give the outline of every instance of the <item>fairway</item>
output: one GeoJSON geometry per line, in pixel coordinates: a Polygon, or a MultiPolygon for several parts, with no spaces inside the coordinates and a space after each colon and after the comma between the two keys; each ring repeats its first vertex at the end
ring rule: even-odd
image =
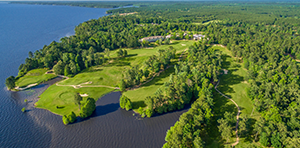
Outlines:
{"type": "Polygon", "coordinates": [[[38,83],[38,84],[49,80],[54,78],[57,76],[54,74],[46,74],[47,70],[48,69],[44,69],[40,68],[41,69],[36,69],[28,71],[26,75],[20,78],[16,81],[16,86],[18,86],[22,88],[23,87],[25,87],[31,84],[38,83]]]}
{"type": "MultiPolygon", "coordinates": [[[[74,103],[73,98],[76,93],[87,94],[88,96],[97,100],[102,96],[114,90],[114,89],[110,87],[118,87],[118,85],[123,76],[123,72],[133,66],[139,65],[141,68],[145,59],[152,55],[157,54],[159,49],[166,49],[172,46],[176,51],[179,55],[182,52],[196,41],[186,40],[188,41],[174,41],[169,45],[163,45],[150,48],[130,49],[126,49],[128,53],[128,57],[116,57],[116,51],[111,51],[110,60],[102,65],[94,66],[84,70],[78,74],[71,78],[62,81],[49,87],[40,97],[39,101],[36,103],[36,107],[46,109],[56,114],[60,115],[64,115],[68,114],[72,111],[74,111],[76,115],[79,115],[79,107],[74,103]],[[82,87],[78,88],[74,88],[73,85],[81,85],[82,87]]],[[[145,108],[144,100],[147,96],[152,95],[164,82],[168,80],[169,75],[174,72],[174,68],[172,67],[165,71],[148,83],[137,89],[125,92],[123,93],[129,97],[133,103],[133,108],[135,109],[141,106],[145,108]]],[[[174,58],[173,62],[177,62],[178,60],[174,58]]],[[[84,98],[83,102],[86,100],[84,98]]]]}
{"type": "MultiPolygon", "coordinates": [[[[237,62],[235,58],[231,54],[229,50],[223,47],[219,46],[214,46],[211,48],[218,50],[222,52],[222,57],[223,61],[222,64],[222,68],[228,70],[228,73],[220,76],[220,82],[217,88],[221,92],[236,102],[241,110],[241,115],[248,115],[251,121],[256,120],[260,116],[258,112],[253,109],[253,105],[251,101],[247,96],[246,89],[250,85],[244,80],[247,71],[243,68],[241,63],[237,62]]],[[[212,148],[217,147],[223,144],[225,142],[222,139],[217,127],[217,120],[224,117],[224,112],[233,112],[236,118],[237,108],[234,103],[220,94],[214,90],[214,115],[213,120],[216,121],[211,124],[210,128],[212,132],[209,135],[208,139],[209,143],[208,147],[212,148]],[[209,137],[214,137],[212,138],[209,137]]],[[[239,144],[235,146],[238,147],[245,144],[250,142],[245,140],[252,136],[253,135],[248,135],[249,137],[239,137],[239,144]]],[[[228,142],[228,146],[236,142],[235,132],[228,142]]],[[[235,131],[235,126],[232,130],[235,131]]]]}
{"type": "Polygon", "coordinates": [[[148,83],[143,85],[139,88],[131,90],[129,90],[123,93],[123,95],[127,96],[132,102],[133,104],[133,109],[138,109],[138,107],[146,107],[144,100],[145,100],[147,96],[153,96],[156,91],[156,90],[164,84],[164,82],[168,81],[169,79],[170,74],[174,73],[174,68],[172,67],[163,72],[158,76],[148,83]]]}

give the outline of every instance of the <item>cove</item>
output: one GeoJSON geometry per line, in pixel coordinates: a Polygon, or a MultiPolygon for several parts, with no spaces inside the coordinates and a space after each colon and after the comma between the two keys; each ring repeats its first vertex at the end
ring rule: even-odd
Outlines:
{"type": "Polygon", "coordinates": [[[17,74],[18,66],[23,63],[29,51],[34,51],[40,49],[45,45],[50,44],[53,40],[58,41],[61,37],[73,35],[75,26],[90,19],[96,19],[105,15],[106,9],[99,9],[63,6],[29,5],[24,5],[0,3],[0,33],[0,57],[1,61],[0,68],[0,85],[2,89],[0,89],[0,115],[1,119],[0,124],[2,128],[0,130],[0,145],[4,147],[162,147],[166,132],[178,119],[181,114],[188,109],[143,119],[133,115],[132,111],[121,110],[118,103],[120,95],[120,92],[113,92],[104,96],[96,102],[97,107],[95,112],[92,117],[84,120],[80,120],[73,124],[66,126],[62,123],[61,116],[56,115],[46,110],[34,108],[34,104],[37,100],[40,94],[51,85],[60,80],[58,78],[37,86],[29,90],[17,92],[10,92],[5,89],[4,81],[8,76],[17,74]],[[25,113],[20,112],[23,106],[29,111],[25,113]],[[28,104],[24,103],[25,98],[28,100],[28,104]]]}

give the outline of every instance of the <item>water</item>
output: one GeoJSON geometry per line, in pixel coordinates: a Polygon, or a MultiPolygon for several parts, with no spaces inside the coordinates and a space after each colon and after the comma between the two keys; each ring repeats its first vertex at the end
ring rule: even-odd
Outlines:
{"type": "Polygon", "coordinates": [[[142,119],[133,115],[132,111],[128,112],[119,108],[118,101],[120,96],[120,92],[114,92],[107,95],[98,100],[96,110],[92,117],[85,120],[79,120],[75,123],[67,126],[63,125],[61,117],[43,109],[34,108],[34,104],[37,100],[39,95],[49,86],[59,80],[58,78],[25,91],[19,92],[10,92],[5,89],[4,83],[6,78],[11,75],[17,75],[19,65],[23,63],[29,51],[34,51],[43,47],[43,45],[48,44],[54,40],[58,41],[61,37],[74,34],[74,30],[75,26],[84,21],[106,15],[105,14],[106,9],[82,8],[78,7],[58,6],[20,5],[14,4],[0,3],[0,71],[0,128],[0,147],[76,147],[103,147],[107,148],[114,147],[120,147],[124,148],[129,147],[145,148],[162,147],[166,131],[176,122],[181,114],[188,109],[150,118],[142,119]],[[22,114],[21,109],[25,106],[28,112],[22,114]],[[24,99],[28,99],[28,104],[24,103],[24,99]]]}

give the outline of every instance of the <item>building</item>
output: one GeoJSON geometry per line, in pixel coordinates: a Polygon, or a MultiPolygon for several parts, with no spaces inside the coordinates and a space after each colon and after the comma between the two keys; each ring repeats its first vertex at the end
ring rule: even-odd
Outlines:
{"type": "Polygon", "coordinates": [[[171,38],[173,36],[170,34],[165,37],[167,38],[171,38]]]}
{"type": "Polygon", "coordinates": [[[160,39],[164,40],[164,37],[162,36],[153,36],[151,37],[146,37],[139,40],[141,42],[145,40],[149,42],[154,42],[160,39]]]}
{"type": "Polygon", "coordinates": [[[199,34],[194,34],[193,37],[194,40],[200,40],[205,37],[205,35],[199,34]]]}

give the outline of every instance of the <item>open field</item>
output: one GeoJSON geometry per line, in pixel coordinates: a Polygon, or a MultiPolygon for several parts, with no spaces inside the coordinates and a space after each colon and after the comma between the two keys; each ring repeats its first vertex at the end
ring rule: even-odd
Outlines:
{"type": "MultiPolygon", "coordinates": [[[[89,68],[83,71],[71,78],[57,83],[60,85],[52,85],[41,95],[36,107],[46,109],[54,113],[61,115],[69,114],[73,110],[78,116],[79,110],[77,105],[73,102],[73,98],[75,93],[86,94],[91,97],[97,100],[99,98],[103,95],[109,93],[115,89],[104,87],[93,87],[96,85],[101,85],[111,87],[117,87],[122,77],[122,73],[131,66],[140,65],[142,66],[146,58],[152,55],[157,54],[158,49],[166,49],[172,46],[177,52],[179,54],[195,42],[193,41],[172,41],[171,45],[166,45],[158,46],[151,48],[130,49],[126,49],[128,53],[128,57],[121,58],[115,57],[117,56],[116,51],[111,51],[110,62],[103,65],[95,66],[89,68]],[[73,87],[62,85],[78,85],[82,84],[83,87],[76,89],[73,87]]],[[[160,74],[160,76],[154,79],[140,88],[139,89],[126,92],[124,93],[131,99],[135,108],[145,105],[142,100],[147,96],[155,92],[158,86],[163,84],[168,78],[168,77],[174,70],[173,68],[169,68],[168,70],[160,74]],[[133,98],[130,96],[134,96],[133,98]]],[[[174,62],[179,60],[175,59],[174,62]]]]}
{"type": "MultiPolygon", "coordinates": [[[[241,115],[248,115],[250,118],[250,122],[253,123],[260,116],[258,112],[253,111],[253,106],[251,100],[247,97],[245,89],[250,86],[244,79],[246,75],[246,69],[243,68],[241,63],[237,62],[235,58],[231,54],[229,50],[219,46],[213,46],[212,48],[216,49],[222,52],[223,64],[222,68],[228,70],[228,74],[223,74],[220,78],[220,83],[218,86],[218,90],[236,102],[241,110],[241,115]]],[[[224,97],[220,94],[214,90],[214,113],[213,122],[210,127],[211,131],[208,138],[209,143],[208,147],[219,147],[225,143],[222,139],[217,127],[217,120],[223,117],[225,112],[233,112],[236,117],[237,111],[237,107],[228,99],[224,97]]],[[[243,137],[239,136],[240,137],[239,144],[235,147],[239,147],[247,143],[253,142],[250,139],[253,139],[252,135],[248,135],[247,137],[243,137]]],[[[233,135],[228,142],[228,146],[236,142],[235,132],[235,125],[232,131],[233,131],[233,135]]]]}
{"type": "Polygon", "coordinates": [[[18,86],[22,88],[22,87],[26,87],[28,85],[36,83],[41,83],[47,81],[56,77],[56,75],[54,74],[45,74],[47,71],[47,69],[43,69],[41,68],[39,69],[35,69],[28,72],[27,73],[26,75],[20,78],[16,81],[16,86],[18,86]]]}

